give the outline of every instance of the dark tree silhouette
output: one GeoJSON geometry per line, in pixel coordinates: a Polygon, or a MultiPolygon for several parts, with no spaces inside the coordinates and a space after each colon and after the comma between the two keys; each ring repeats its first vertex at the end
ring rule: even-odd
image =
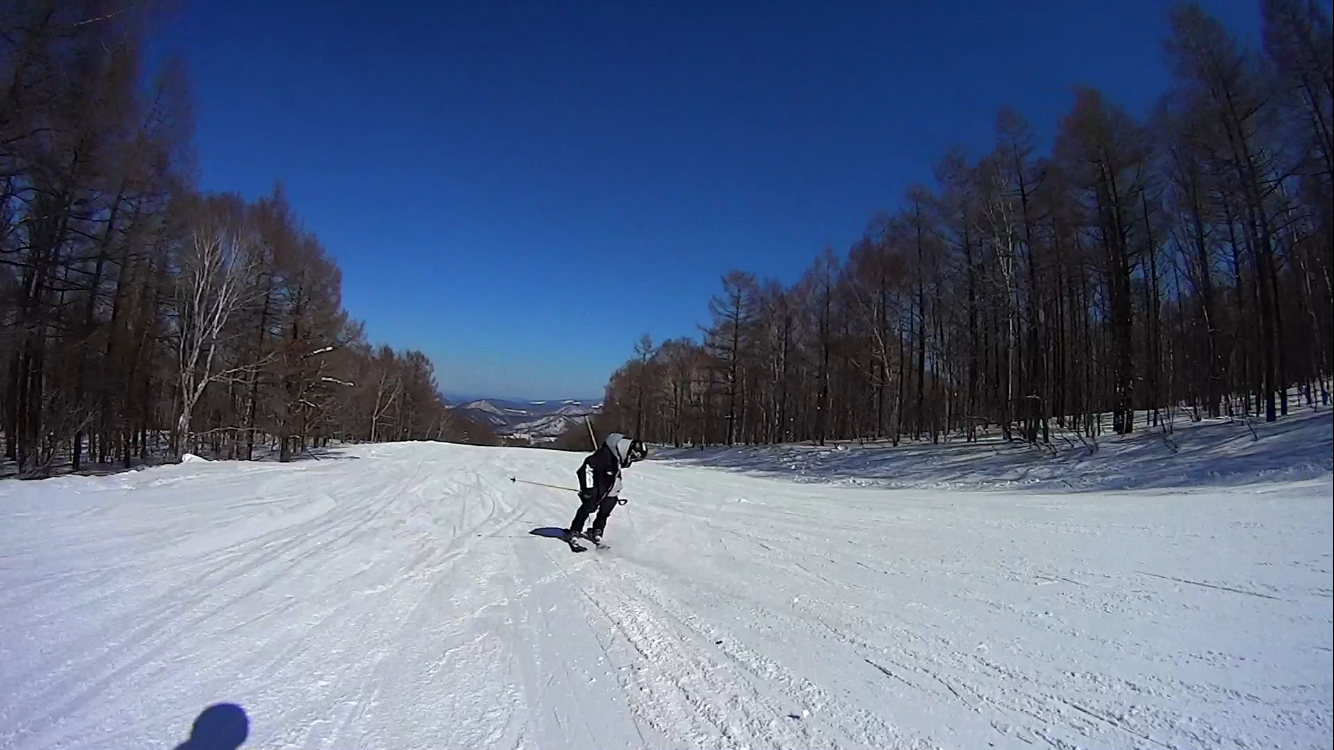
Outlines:
{"type": "Polygon", "coordinates": [[[1008,438],[1040,443],[1101,433],[1170,428],[1162,410],[1186,409],[1193,418],[1258,415],[1273,421],[1287,412],[1293,387],[1312,405],[1334,370],[1334,66],[1328,8],[1311,0],[1260,0],[1265,25],[1262,49],[1247,49],[1194,2],[1168,9],[1171,31],[1162,48],[1174,80],[1149,118],[1137,119],[1095,89],[1080,90],[1046,154],[1017,111],[998,112],[995,147],[975,160],[953,149],[935,164],[935,183],[907,190],[898,209],[877,214],[843,259],[828,250],[790,287],[737,270],[725,276],[700,341],[675,340],[613,374],[606,388],[606,411],[595,422],[599,432],[634,430],[647,440],[676,445],[848,439],[973,439],[992,427],[1008,438]]]}

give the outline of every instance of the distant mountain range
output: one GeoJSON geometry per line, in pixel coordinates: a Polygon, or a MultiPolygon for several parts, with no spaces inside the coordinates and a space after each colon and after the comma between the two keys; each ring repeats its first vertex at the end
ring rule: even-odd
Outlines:
{"type": "Polygon", "coordinates": [[[572,426],[583,422],[585,417],[600,411],[602,407],[601,401],[571,399],[561,400],[533,401],[490,398],[481,398],[465,401],[454,401],[447,396],[452,406],[475,420],[489,424],[502,436],[530,439],[534,442],[551,442],[564,433],[572,426]]]}

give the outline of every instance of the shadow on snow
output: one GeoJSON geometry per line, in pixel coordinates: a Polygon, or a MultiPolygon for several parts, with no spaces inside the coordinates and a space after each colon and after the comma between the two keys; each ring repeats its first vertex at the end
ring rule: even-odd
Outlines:
{"type": "Polygon", "coordinates": [[[189,738],[184,742],[176,746],[175,750],[237,750],[248,739],[250,727],[249,719],[243,708],[233,703],[220,703],[208,707],[194,721],[189,738]]]}
{"type": "Polygon", "coordinates": [[[897,447],[879,444],[786,445],[663,449],[657,459],[665,462],[783,478],[807,483],[839,483],[901,489],[981,489],[1070,492],[1122,490],[1174,490],[1208,486],[1234,486],[1257,482],[1306,480],[1327,477],[1334,468],[1331,456],[1331,410],[1299,412],[1272,423],[1212,420],[1175,430],[1170,436],[1158,431],[1142,431],[1123,436],[1109,436],[1081,444],[1062,434],[1048,449],[990,439],[975,443],[955,442],[937,444],[905,442],[897,447]]]}

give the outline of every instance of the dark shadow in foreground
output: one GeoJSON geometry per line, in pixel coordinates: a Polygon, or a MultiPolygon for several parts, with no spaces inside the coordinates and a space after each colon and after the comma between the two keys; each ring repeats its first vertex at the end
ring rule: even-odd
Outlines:
{"type": "Polygon", "coordinates": [[[549,527],[540,527],[532,530],[530,534],[536,536],[554,538],[564,541],[566,538],[566,530],[561,528],[549,527]]]}
{"type": "Polygon", "coordinates": [[[243,708],[233,703],[220,703],[206,708],[194,721],[189,739],[177,746],[175,750],[238,750],[248,737],[249,729],[249,719],[243,708]]]}

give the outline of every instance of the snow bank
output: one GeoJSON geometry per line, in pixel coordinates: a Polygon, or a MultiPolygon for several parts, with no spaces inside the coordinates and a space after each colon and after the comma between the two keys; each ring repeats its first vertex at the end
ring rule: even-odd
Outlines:
{"type": "Polygon", "coordinates": [[[1053,450],[990,439],[974,443],[956,441],[939,445],[906,442],[899,445],[842,443],[825,447],[793,445],[696,449],[663,449],[654,452],[656,460],[777,477],[800,482],[817,482],[886,488],[992,489],[1052,492],[1223,487],[1269,482],[1326,478],[1334,472],[1334,410],[1299,412],[1272,424],[1214,419],[1178,428],[1166,438],[1159,432],[1142,432],[1124,436],[1107,436],[1086,444],[1070,436],[1057,437],[1053,450]]]}

